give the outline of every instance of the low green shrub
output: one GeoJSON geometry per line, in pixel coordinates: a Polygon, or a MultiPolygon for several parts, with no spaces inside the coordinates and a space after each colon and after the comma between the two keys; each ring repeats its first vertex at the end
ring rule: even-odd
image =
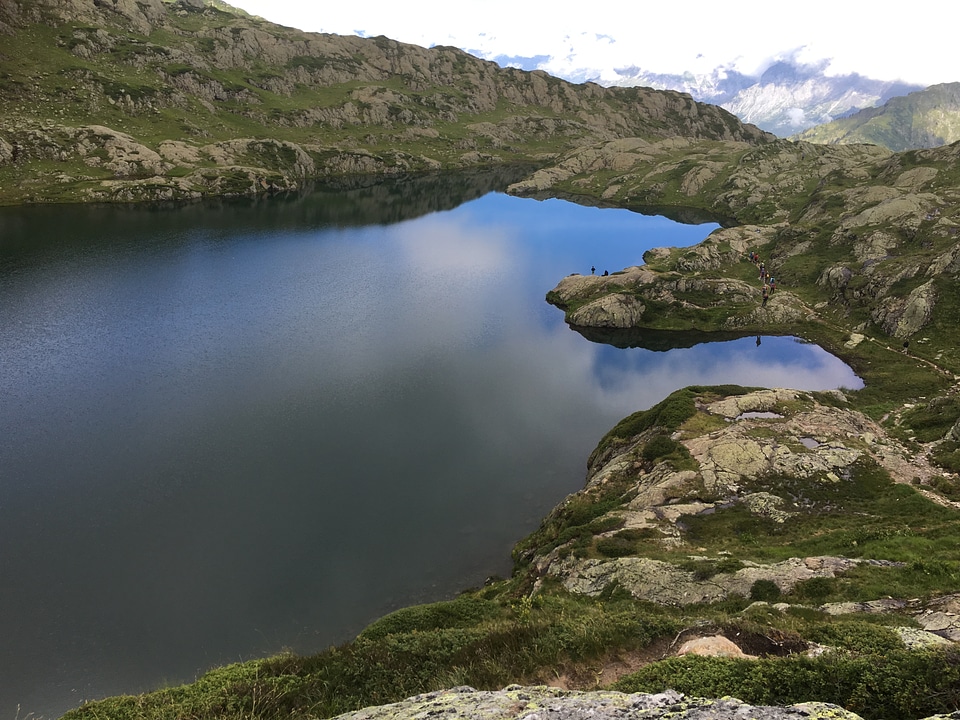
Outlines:
{"type": "Polygon", "coordinates": [[[795,656],[746,660],[685,655],[652,664],[618,681],[613,688],[625,692],[660,692],[671,689],[696,697],[720,697],[728,695],[756,705],[781,705],[812,701],[833,703],[859,714],[868,720],[887,720],[925,717],[938,713],[950,713],[960,706],[960,652],[952,647],[945,650],[909,651],[901,649],[875,654],[832,653],[816,659],[795,656]]]}
{"type": "Polygon", "coordinates": [[[960,418],[960,398],[953,396],[943,396],[935,398],[926,404],[918,405],[904,413],[901,419],[902,424],[912,430],[915,437],[921,442],[930,442],[941,439],[960,418]]]}
{"type": "Polygon", "coordinates": [[[751,600],[769,602],[775,602],[780,598],[781,592],[780,588],[774,581],[766,579],[758,579],[752,584],[749,595],[751,600]]]}
{"type": "Polygon", "coordinates": [[[694,469],[698,466],[685,446],[668,435],[658,434],[646,443],[641,452],[641,456],[647,463],[668,462],[677,470],[688,469],[694,469]]]}
{"type": "Polygon", "coordinates": [[[960,500],[960,483],[957,479],[949,478],[942,476],[937,476],[930,479],[930,486],[940,494],[949,499],[954,500],[960,500]]]}
{"type": "Polygon", "coordinates": [[[682,448],[682,445],[667,435],[660,434],[655,436],[645,444],[641,452],[643,459],[649,462],[653,462],[660,458],[668,456],[682,448]]]}
{"type": "Polygon", "coordinates": [[[801,600],[814,603],[822,603],[829,597],[837,592],[837,582],[835,578],[819,577],[815,577],[797,583],[794,587],[791,593],[792,596],[801,600]]]}
{"type": "Polygon", "coordinates": [[[822,645],[838,648],[859,654],[869,653],[882,654],[904,649],[904,645],[899,635],[888,627],[860,620],[841,620],[834,622],[815,625],[806,635],[807,639],[822,645]]]}
{"type": "Polygon", "coordinates": [[[599,538],[596,542],[595,547],[599,553],[608,557],[620,557],[629,556],[635,553],[637,548],[636,542],[620,536],[619,534],[614,536],[599,538]]]}
{"type": "Polygon", "coordinates": [[[956,473],[960,473],[960,443],[953,441],[945,441],[932,450],[931,455],[931,459],[938,465],[948,471],[956,473]]]}
{"type": "Polygon", "coordinates": [[[423,605],[412,606],[398,610],[381,618],[370,625],[359,636],[369,640],[385,637],[386,635],[443,629],[471,627],[496,618],[502,614],[502,608],[495,602],[472,595],[464,595],[453,600],[423,605]]]}

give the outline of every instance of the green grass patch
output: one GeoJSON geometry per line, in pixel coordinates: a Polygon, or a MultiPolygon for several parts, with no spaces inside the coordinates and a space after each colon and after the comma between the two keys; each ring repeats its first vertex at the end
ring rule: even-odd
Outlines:
{"type": "Polygon", "coordinates": [[[552,593],[506,610],[504,605],[460,598],[452,602],[455,607],[431,606],[419,616],[390,620],[390,631],[382,620],[353,642],[310,656],[283,655],[213,670],[191,684],[134,697],[117,697],[89,704],[67,714],[65,720],[96,718],[155,720],[194,717],[309,718],[328,717],[367,706],[393,702],[416,694],[465,684],[482,689],[498,689],[517,680],[534,682],[549,672],[590,662],[606,655],[613,646],[626,649],[642,647],[661,637],[673,636],[680,628],[678,621],[647,610],[644,606],[628,599],[597,601],[552,593]]]}
{"type": "Polygon", "coordinates": [[[695,697],[715,697],[732,696],[752,704],[763,705],[783,705],[814,700],[832,703],[857,713],[868,720],[882,720],[916,718],[954,711],[960,704],[960,653],[952,649],[912,652],[901,649],[882,653],[838,653],[815,659],[797,657],[744,660],[683,656],[656,663],[620,680],[614,687],[622,692],[658,692],[673,689],[695,697]]]}
{"type": "Polygon", "coordinates": [[[943,438],[946,434],[960,419],[960,397],[953,395],[936,397],[916,406],[903,413],[901,420],[903,432],[911,432],[918,441],[926,443],[943,438]]]}

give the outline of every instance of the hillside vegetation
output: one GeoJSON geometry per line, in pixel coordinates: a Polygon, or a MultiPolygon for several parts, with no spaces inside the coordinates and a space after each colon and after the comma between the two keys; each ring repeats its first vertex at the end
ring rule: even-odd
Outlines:
{"type": "Polygon", "coordinates": [[[762,142],[770,137],[719,108],[698,103],[679,93],[570,84],[542,73],[505,69],[450,47],[426,49],[389,40],[304,33],[253,18],[222,3],[193,0],[0,0],[0,203],[93,200],[149,200],[252,193],[297,188],[308,180],[350,174],[391,174],[547,159],[576,145],[624,136],[659,138],[680,134],[691,137],[762,142]]]}

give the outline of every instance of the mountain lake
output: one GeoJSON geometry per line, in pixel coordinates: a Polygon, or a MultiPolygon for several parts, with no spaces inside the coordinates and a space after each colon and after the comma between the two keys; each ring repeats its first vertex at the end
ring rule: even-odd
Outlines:
{"type": "Polygon", "coordinates": [[[583,486],[588,453],[615,422],[686,385],[725,383],[819,389],[862,386],[847,365],[813,345],[788,337],[752,337],[660,351],[596,344],[569,328],[543,297],[566,274],[614,271],[639,263],[648,247],[695,245],[718,225],[683,223],[660,216],[507,196],[505,174],[477,174],[319,188],[298,195],[171,206],[68,206],[0,208],[0,642],[0,717],[54,717],[86,700],[189,682],[208,668],[286,650],[309,654],[350,639],[370,621],[401,606],[444,599],[511,570],[510,551],[565,496],[583,486]]]}

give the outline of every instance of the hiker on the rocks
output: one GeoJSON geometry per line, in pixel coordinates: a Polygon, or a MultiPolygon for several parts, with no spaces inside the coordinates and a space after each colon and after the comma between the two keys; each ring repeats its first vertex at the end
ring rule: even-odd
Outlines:
{"type": "Polygon", "coordinates": [[[760,276],[760,281],[764,281],[766,277],[766,270],[763,262],[761,262],[759,266],[760,276]]]}
{"type": "Polygon", "coordinates": [[[769,290],[771,294],[774,292],[775,288],[775,278],[771,276],[769,279],[769,290]]]}
{"type": "Polygon", "coordinates": [[[766,307],[765,306],[768,300],[768,289],[766,285],[763,286],[762,295],[762,307],[766,307]]]}
{"type": "Polygon", "coordinates": [[[595,266],[592,266],[591,269],[591,275],[595,274],[595,266]]]}

